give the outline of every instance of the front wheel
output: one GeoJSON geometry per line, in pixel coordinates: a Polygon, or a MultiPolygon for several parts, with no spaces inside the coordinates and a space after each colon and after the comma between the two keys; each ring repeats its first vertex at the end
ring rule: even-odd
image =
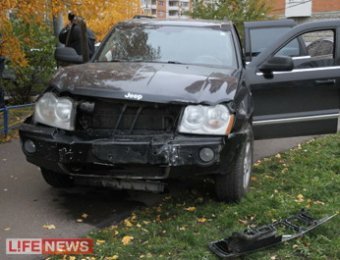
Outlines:
{"type": "Polygon", "coordinates": [[[66,188],[71,187],[74,185],[73,181],[69,176],[55,172],[42,168],[41,167],[41,172],[44,179],[48,184],[55,188],[66,188]]]}
{"type": "Polygon", "coordinates": [[[245,141],[239,151],[239,153],[236,157],[236,161],[233,167],[225,174],[220,175],[216,177],[215,182],[215,189],[218,200],[228,202],[238,202],[245,195],[248,190],[250,182],[250,177],[252,172],[253,156],[254,137],[251,125],[246,128],[247,136],[245,141]]]}

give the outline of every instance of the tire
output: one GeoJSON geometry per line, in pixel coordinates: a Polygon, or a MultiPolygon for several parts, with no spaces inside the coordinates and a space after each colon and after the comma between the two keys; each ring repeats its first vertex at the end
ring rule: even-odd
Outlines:
{"type": "Polygon", "coordinates": [[[73,181],[69,176],[65,175],[55,172],[42,168],[41,167],[41,172],[44,179],[48,184],[55,188],[66,188],[73,187],[74,185],[73,181]]]}
{"type": "Polygon", "coordinates": [[[236,161],[234,165],[227,173],[216,176],[215,183],[215,190],[218,201],[231,202],[239,202],[248,190],[250,182],[250,177],[252,172],[254,139],[252,127],[250,123],[246,130],[247,134],[246,141],[242,145],[239,151],[239,153],[236,157],[236,161]]]}

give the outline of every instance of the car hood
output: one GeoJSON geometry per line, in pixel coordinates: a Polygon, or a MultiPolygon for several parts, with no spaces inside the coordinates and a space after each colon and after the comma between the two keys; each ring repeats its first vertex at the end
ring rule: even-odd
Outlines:
{"type": "Polygon", "coordinates": [[[57,88],[59,92],[69,92],[76,95],[92,96],[128,100],[134,100],[163,103],[188,103],[215,104],[232,100],[235,95],[239,79],[239,71],[235,69],[173,64],[149,63],[139,63],[123,62],[109,63],[89,63],[81,65],[71,66],[59,69],[51,82],[51,86],[57,88]]]}

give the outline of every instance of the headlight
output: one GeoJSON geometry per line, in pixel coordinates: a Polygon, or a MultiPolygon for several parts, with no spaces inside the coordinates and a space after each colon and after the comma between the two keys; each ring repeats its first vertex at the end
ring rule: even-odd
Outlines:
{"type": "Polygon", "coordinates": [[[227,107],[223,105],[209,106],[204,106],[200,105],[194,106],[191,105],[186,107],[181,122],[179,126],[179,132],[184,133],[198,134],[213,135],[228,135],[230,132],[234,122],[234,115],[231,115],[227,107]]]}
{"type": "Polygon", "coordinates": [[[52,93],[48,92],[43,95],[37,102],[35,106],[34,121],[40,123],[59,128],[67,130],[74,130],[75,112],[74,105],[71,99],[67,98],[62,98],[57,97],[52,93]]]}

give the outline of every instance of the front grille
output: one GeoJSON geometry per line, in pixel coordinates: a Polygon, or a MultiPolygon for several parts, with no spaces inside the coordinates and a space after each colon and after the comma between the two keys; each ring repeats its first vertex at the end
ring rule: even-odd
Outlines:
{"type": "Polygon", "coordinates": [[[176,105],[132,102],[128,103],[109,101],[95,101],[94,111],[90,113],[83,111],[78,111],[77,116],[77,128],[81,130],[109,130],[113,135],[126,134],[143,134],[166,133],[172,133],[176,128],[181,111],[181,106],[176,105]]]}

